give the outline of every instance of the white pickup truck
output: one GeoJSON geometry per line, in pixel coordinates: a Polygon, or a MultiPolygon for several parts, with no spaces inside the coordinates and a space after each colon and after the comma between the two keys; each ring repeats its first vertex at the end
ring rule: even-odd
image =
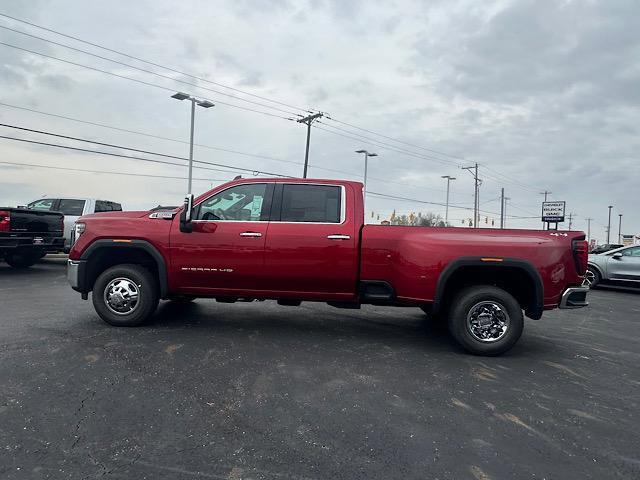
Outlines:
{"type": "Polygon", "coordinates": [[[80,216],[94,213],[116,211],[122,211],[122,205],[115,202],[95,199],[91,198],[64,198],[60,197],[52,198],[47,197],[32,202],[27,205],[27,208],[35,210],[61,212],[64,216],[64,252],[68,254],[71,244],[71,233],[76,221],[80,216]]]}

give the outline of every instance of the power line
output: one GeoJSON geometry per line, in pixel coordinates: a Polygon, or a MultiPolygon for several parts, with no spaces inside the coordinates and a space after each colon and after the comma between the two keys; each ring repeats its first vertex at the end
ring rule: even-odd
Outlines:
{"type": "MultiPolygon", "coordinates": [[[[58,170],[80,172],[103,174],[129,176],[168,179],[185,179],[188,177],[178,177],[171,175],[144,174],[128,172],[124,172],[100,170],[85,169],[37,164],[12,162],[0,161],[0,164],[4,165],[23,166],[58,170]]],[[[227,179],[207,178],[193,178],[193,180],[208,181],[206,182],[217,181],[228,181],[227,179]]]]}
{"type": "MultiPolygon", "coordinates": [[[[177,139],[114,126],[63,115],[0,102],[0,106],[8,107],[42,115],[71,121],[116,131],[169,141],[182,144],[188,145],[189,142],[177,139]]],[[[217,151],[268,160],[296,165],[305,165],[301,162],[290,160],[280,159],[280,158],[234,150],[203,144],[195,143],[194,145],[200,147],[217,151]]],[[[423,185],[417,185],[375,177],[369,176],[369,180],[377,181],[411,188],[422,189],[427,188],[423,185]]],[[[341,170],[309,164],[310,167],[320,170],[352,176],[361,177],[360,173],[341,170]]],[[[430,188],[430,191],[444,192],[444,190],[430,188]]]]}
{"type": "MultiPolygon", "coordinates": [[[[377,141],[372,142],[371,140],[363,139],[363,137],[357,137],[350,135],[348,135],[334,131],[321,127],[314,125],[314,128],[336,135],[340,136],[361,142],[367,143],[375,147],[418,158],[430,160],[445,164],[449,164],[449,162],[442,160],[433,158],[425,157],[424,155],[416,154],[416,153],[404,150],[400,150],[391,146],[388,146],[389,144],[382,143],[377,141]]],[[[322,123],[323,125],[328,126],[328,124],[322,123]]],[[[336,127],[329,126],[331,129],[336,127]]]]}
{"type": "Polygon", "coordinates": [[[0,24],[0,28],[49,43],[97,58],[149,74],[165,79],[194,87],[245,102],[295,116],[300,116],[300,114],[254,101],[246,99],[230,94],[206,87],[201,86],[195,83],[185,81],[166,75],[113,59],[95,54],[94,53],[61,43],[4,26],[0,24]]]}
{"type": "MultiPolygon", "coordinates": [[[[0,42],[0,45],[2,45],[29,53],[68,64],[87,69],[123,79],[129,80],[137,83],[175,93],[175,89],[163,86],[146,81],[111,72],[94,67],[63,59],[14,45],[3,42],[0,42]]],[[[215,99],[209,98],[205,99],[211,101],[219,105],[222,105],[268,116],[290,121],[294,119],[279,115],[232,104],[215,99]]]]}
{"type": "Polygon", "coordinates": [[[399,143],[416,148],[417,148],[437,154],[445,156],[450,158],[457,159],[462,161],[466,160],[462,157],[452,155],[439,151],[424,147],[414,144],[399,140],[374,131],[370,130],[345,122],[336,119],[330,116],[326,115],[326,118],[335,122],[373,134],[393,141],[399,143]]]}
{"type": "MultiPolygon", "coordinates": [[[[113,144],[85,139],[66,135],[58,134],[52,132],[32,129],[13,125],[0,123],[0,127],[10,128],[28,132],[52,136],[60,138],[88,143],[131,151],[163,157],[184,160],[188,160],[187,158],[173,155],[156,152],[113,144]]],[[[255,172],[263,173],[276,176],[287,177],[287,175],[285,175],[269,172],[261,171],[254,169],[250,169],[205,161],[198,161],[194,160],[194,163],[198,163],[215,166],[229,168],[242,171],[255,172]]]]}
{"type": "MultiPolygon", "coordinates": [[[[70,146],[32,140],[14,137],[0,135],[0,138],[15,141],[59,148],[96,154],[136,160],[149,162],[153,163],[185,167],[185,164],[141,157],[102,151],[70,146]]],[[[268,174],[270,173],[236,167],[227,167],[237,170],[250,172],[254,174],[268,174]]],[[[228,173],[236,173],[236,172],[207,167],[196,166],[195,168],[228,173]]],[[[199,161],[194,161],[194,163],[203,163],[207,164],[207,162],[199,161]]],[[[285,177],[284,175],[274,174],[270,174],[278,176],[285,177]]],[[[126,147],[118,147],[121,148],[126,149],[126,147]]]]}
{"type": "Polygon", "coordinates": [[[279,101],[255,94],[233,87],[182,71],[174,68],[137,57],[127,53],[106,47],[80,38],[21,19],[2,13],[0,13],[0,16],[58,35],[67,38],[113,53],[153,66],[157,67],[200,81],[225,88],[249,96],[298,110],[306,111],[310,113],[313,111],[306,108],[298,107],[279,101]]]}
{"type": "MultiPolygon", "coordinates": [[[[381,197],[417,203],[446,207],[446,204],[437,202],[433,202],[416,199],[407,197],[391,195],[368,191],[367,193],[370,195],[381,197]]],[[[463,210],[474,211],[473,207],[466,207],[459,205],[454,205],[450,204],[449,207],[463,210]]],[[[518,219],[522,219],[539,218],[538,216],[534,217],[519,216],[513,215],[508,215],[508,217],[518,219]]],[[[499,213],[489,211],[479,210],[479,212],[490,215],[499,216],[499,213]]]]}
{"type": "MultiPolygon", "coordinates": [[[[0,102],[0,106],[3,106],[48,116],[112,130],[127,133],[184,144],[189,145],[188,141],[143,132],[90,121],[58,114],[36,110],[34,109],[0,102]]],[[[268,160],[298,165],[303,165],[303,163],[265,155],[251,153],[203,144],[194,143],[195,146],[222,152],[268,160]]],[[[349,172],[310,164],[309,166],[321,170],[350,175],[360,175],[354,172],[349,172]]]]}

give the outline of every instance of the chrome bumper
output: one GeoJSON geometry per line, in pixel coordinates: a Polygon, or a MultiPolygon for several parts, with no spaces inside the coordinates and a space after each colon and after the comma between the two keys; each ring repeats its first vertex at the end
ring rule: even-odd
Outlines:
{"type": "Polygon", "coordinates": [[[79,287],[79,267],[80,263],[76,261],[72,260],[68,260],[67,267],[67,279],[71,287],[75,289],[79,287]]]}
{"type": "Polygon", "coordinates": [[[571,309],[580,308],[588,306],[586,296],[589,291],[589,287],[573,287],[566,289],[562,295],[560,303],[558,308],[565,309],[571,309]]]}

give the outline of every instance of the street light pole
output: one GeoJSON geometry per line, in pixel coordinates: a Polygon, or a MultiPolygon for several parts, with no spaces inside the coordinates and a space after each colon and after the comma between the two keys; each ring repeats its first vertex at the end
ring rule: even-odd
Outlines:
{"type": "Polygon", "coordinates": [[[618,239],[618,244],[622,244],[621,237],[621,226],[622,218],[623,214],[619,214],[619,222],[618,239]]]}
{"type": "MultiPolygon", "coordinates": [[[[540,192],[541,195],[544,195],[544,202],[548,201],[547,200],[547,196],[552,193],[552,192],[545,190],[544,192],[540,192]]],[[[542,222],[543,227],[543,231],[544,230],[546,226],[546,230],[549,230],[549,223],[547,222],[542,222]]]]}
{"type": "Polygon", "coordinates": [[[456,180],[456,177],[453,177],[448,175],[444,175],[440,178],[443,178],[447,179],[446,201],[445,220],[445,226],[449,225],[448,224],[448,215],[449,201],[450,183],[452,180],[456,180]]]}
{"type": "Polygon", "coordinates": [[[190,148],[189,153],[188,176],[188,194],[192,194],[192,181],[193,159],[194,137],[195,109],[196,104],[204,108],[209,108],[214,106],[214,104],[207,100],[198,99],[186,93],[178,92],[171,97],[178,100],[187,100],[191,101],[190,135],[190,148]]]}
{"type": "Polygon", "coordinates": [[[614,206],[610,205],[608,207],[608,217],[607,236],[607,244],[611,243],[610,242],[610,238],[611,218],[611,211],[613,207],[614,206]]]}
{"type": "Polygon", "coordinates": [[[362,149],[358,150],[354,153],[358,153],[363,154],[365,159],[364,178],[363,185],[364,183],[364,193],[363,202],[365,206],[365,214],[366,212],[366,202],[367,182],[368,160],[369,157],[375,157],[379,155],[376,153],[371,153],[366,150],[362,149]]]}

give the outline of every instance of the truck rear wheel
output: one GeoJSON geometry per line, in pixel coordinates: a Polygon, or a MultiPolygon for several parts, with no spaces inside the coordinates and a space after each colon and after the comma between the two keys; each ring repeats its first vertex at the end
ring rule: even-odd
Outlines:
{"type": "Polygon", "coordinates": [[[33,265],[38,261],[39,257],[32,253],[21,253],[17,252],[15,253],[10,253],[5,256],[5,260],[7,264],[16,269],[20,269],[27,268],[33,265]]]}
{"type": "Polygon", "coordinates": [[[522,309],[516,299],[509,293],[499,288],[491,286],[473,286],[460,291],[454,300],[449,312],[448,323],[451,334],[462,347],[469,352],[478,355],[493,356],[501,354],[511,349],[521,336],[523,330],[524,320],[522,309]]]}
{"type": "Polygon", "coordinates": [[[92,299],[94,307],[99,316],[107,323],[114,326],[139,326],[149,319],[156,309],[159,301],[157,281],[147,269],[139,265],[131,264],[122,264],[107,269],[98,277],[94,285],[92,299]]]}

